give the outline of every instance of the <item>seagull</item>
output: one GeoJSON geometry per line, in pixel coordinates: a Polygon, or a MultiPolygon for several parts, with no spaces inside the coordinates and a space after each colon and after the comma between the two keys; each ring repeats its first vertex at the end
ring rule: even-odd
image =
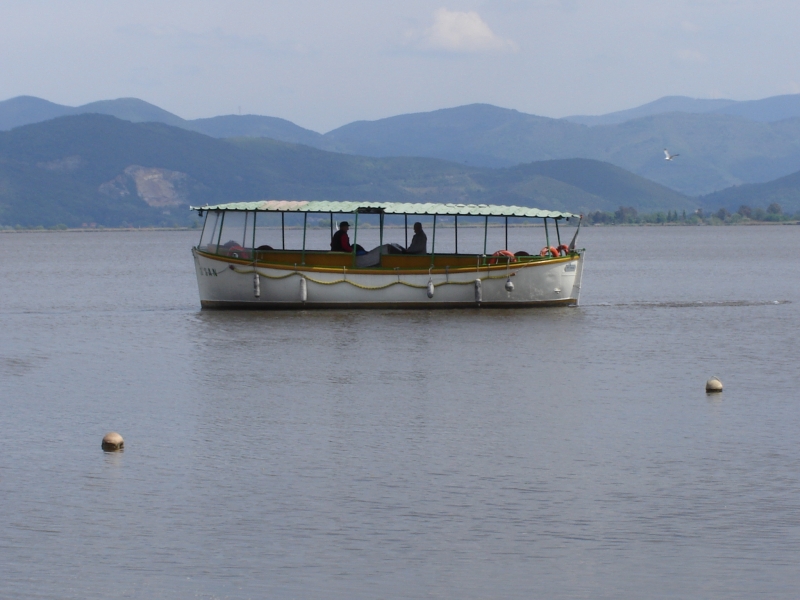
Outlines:
{"type": "Polygon", "coordinates": [[[671,161],[676,157],[680,155],[678,154],[670,154],[668,150],[665,147],[664,152],[665,156],[665,160],[670,161],[671,161]]]}

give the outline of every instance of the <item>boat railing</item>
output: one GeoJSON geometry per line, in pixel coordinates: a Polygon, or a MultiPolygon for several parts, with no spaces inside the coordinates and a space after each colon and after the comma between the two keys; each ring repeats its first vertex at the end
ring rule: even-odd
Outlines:
{"type": "MultiPolygon", "coordinates": [[[[440,253],[442,254],[385,254],[380,257],[380,263],[370,268],[381,269],[394,269],[401,268],[408,269],[485,267],[496,266],[509,266],[547,261],[564,257],[542,256],[538,254],[520,254],[513,256],[499,255],[440,253]]],[[[259,263],[268,263],[286,265],[300,265],[312,267],[352,267],[352,253],[302,249],[265,249],[237,246],[228,247],[210,244],[204,247],[196,247],[199,251],[222,258],[250,261],[254,259],[259,263]]],[[[565,255],[577,257],[582,251],[577,250],[565,255]]]]}

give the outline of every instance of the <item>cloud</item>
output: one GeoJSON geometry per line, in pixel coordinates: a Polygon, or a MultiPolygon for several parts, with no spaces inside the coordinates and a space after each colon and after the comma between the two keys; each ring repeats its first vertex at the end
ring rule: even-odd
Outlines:
{"type": "Polygon", "coordinates": [[[441,8],[433,13],[434,19],[433,25],[422,34],[421,46],[427,49],[441,50],[458,53],[466,53],[516,51],[517,47],[513,41],[500,38],[495,34],[477,12],[471,11],[467,12],[451,11],[445,8],[441,8]]]}

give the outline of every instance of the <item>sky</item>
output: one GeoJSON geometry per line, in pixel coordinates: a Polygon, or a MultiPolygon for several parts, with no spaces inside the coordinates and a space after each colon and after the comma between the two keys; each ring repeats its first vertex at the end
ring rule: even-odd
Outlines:
{"type": "Polygon", "coordinates": [[[604,113],[634,107],[667,95],[746,100],[800,92],[800,3],[796,0],[492,0],[478,1],[252,0],[0,0],[0,100],[27,94],[70,106],[119,97],[138,97],[187,119],[239,113],[277,116],[322,133],[356,120],[367,120],[481,102],[550,117],[604,113]]]}

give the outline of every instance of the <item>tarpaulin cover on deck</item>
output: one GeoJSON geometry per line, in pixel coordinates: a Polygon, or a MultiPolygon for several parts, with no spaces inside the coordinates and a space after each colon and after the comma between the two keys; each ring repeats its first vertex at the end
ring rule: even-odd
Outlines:
{"type": "Polygon", "coordinates": [[[266,200],[266,201],[230,203],[189,208],[194,210],[258,211],[269,212],[330,213],[382,212],[386,214],[490,216],[511,217],[547,218],[555,219],[576,217],[580,215],[564,212],[550,211],[533,208],[514,206],[475,204],[457,204],[369,202],[341,201],[308,201],[266,200]]]}

